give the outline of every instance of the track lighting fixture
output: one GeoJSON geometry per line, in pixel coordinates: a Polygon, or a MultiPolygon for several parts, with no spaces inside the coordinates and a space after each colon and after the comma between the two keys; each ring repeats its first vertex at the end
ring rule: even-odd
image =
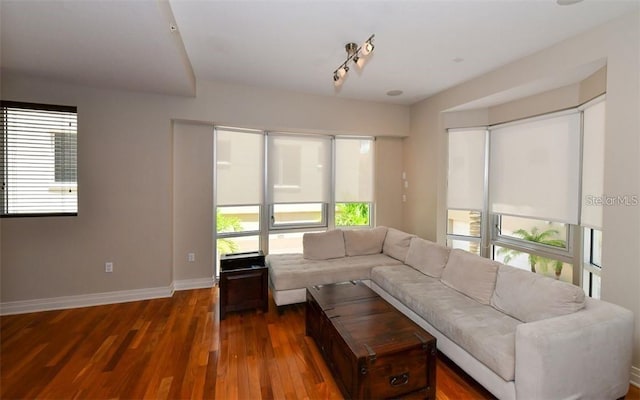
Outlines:
{"type": "Polygon", "coordinates": [[[360,68],[362,68],[366,57],[374,50],[374,46],[373,42],[375,35],[371,35],[360,47],[355,43],[349,43],[344,46],[347,53],[347,58],[333,73],[333,80],[335,85],[339,86],[343,83],[349,68],[348,64],[351,60],[360,68]]]}

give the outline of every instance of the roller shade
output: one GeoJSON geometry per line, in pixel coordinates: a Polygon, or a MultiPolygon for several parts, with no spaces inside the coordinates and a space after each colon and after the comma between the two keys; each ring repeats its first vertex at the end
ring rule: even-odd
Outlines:
{"type": "Polygon", "coordinates": [[[448,209],[464,209],[481,211],[483,209],[484,189],[485,153],[486,128],[477,128],[479,129],[449,130],[448,135],[449,140],[448,163],[447,204],[448,209]]]}
{"type": "Polygon", "coordinates": [[[263,161],[263,134],[259,132],[216,128],[216,165],[217,179],[216,200],[218,206],[231,205],[250,205],[262,203],[263,161]]]}
{"type": "Polygon", "coordinates": [[[606,104],[604,100],[585,108],[583,112],[583,153],[582,186],[582,202],[581,225],[591,228],[598,229],[602,229],[602,205],[600,201],[603,195],[604,151],[606,104]]]}
{"type": "Polygon", "coordinates": [[[336,182],[335,191],[335,201],[340,203],[343,202],[373,202],[373,147],[374,143],[373,139],[345,138],[335,138],[335,158],[336,156],[335,167],[336,182]]]}
{"type": "Polygon", "coordinates": [[[580,124],[579,112],[568,114],[555,114],[540,118],[524,120],[517,123],[491,129],[490,146],[490,212],[574,224],[578,223],[579,198],[580,124]]]}
{"type": "Polygon", "coordinates": [[[268,197],[270,203],[328,203],[331,172],[331,137],[316,135],[296,135],[269,133],[267,137],[268,155],[268,184],[269,190],[268,197]]]}

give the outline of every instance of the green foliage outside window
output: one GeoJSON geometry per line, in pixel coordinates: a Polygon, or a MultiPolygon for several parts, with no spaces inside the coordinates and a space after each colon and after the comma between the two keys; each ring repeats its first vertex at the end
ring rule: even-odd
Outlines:
{"type": "MultiPolygon", "coordinates": [[[[549,229],[539,233],[538,227],[533,227],[530,232],[524,229],[520,229],[512,233],[516,236],[524,240],[556,247],[565,247],[566,243],[565,240],[553,238],[560,233],[555,229],[549,229]]],[[[564,265],[562,261],[554,260],[532,254],[528,254],[528,258],[532,273],[536,273],[539,266],[542,272],[546,273],[550,265],[554,268],[556,279],[559,279],[564,265]]],[[[512,259],[522,252],[513,249],[505,248],[498,249],[498,255],[504,255],[504,263],[507,264],[512,259]]]]}
{"type": "Polygon", "coordinates": [[[370,224],[369,209],[369,203],[339,203],[336,205],[335,226],[365,226],[370,224]]]}
{"type": "MultiPolygon", "coordinates": [[[[220,212],[220,210],[217,210],[216,215],[216,222],[217,232],[236,232],[242,230],[241,222],[239,218],[234,216],[225,215],[220,212]]],[[[219,238],[217,241],[217,251],[219,255],[237,252],[239,249],[238,244],[230,238],[219,238]]]]}

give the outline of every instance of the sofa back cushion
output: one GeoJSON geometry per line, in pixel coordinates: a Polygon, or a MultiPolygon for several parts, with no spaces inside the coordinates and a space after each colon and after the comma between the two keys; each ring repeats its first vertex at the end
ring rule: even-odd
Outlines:
{"type": "Polygon", "coordinates": [[[413,237],[410,242],[410,246],[407,253],[405,263],[406,264],[420,271],[426,275],[436,278],[440,278],[449,257],[450,249],[427,240],[417,237],[413,237]]]}
{"type": "Polygon", "coordinates": [[[383,246],[383,253],[400,261],[405,262],[406,256],[410,245],[411,239],[415,236],[393,228],[388,228],[387,231],[383,246]]]}
{"type": "Polygon", "coordinates": [[[371,229],[353,230],[343,230],[346,255],[351,256],[368,255],[381,253],[387,230],[385,226],[382,226],[371,229]]]}
{"type": "Polygon", "coordinates": [[[496,286],[491,302],[493,307],[523,322],[530,322],[568,314],[578,311],[585,306],[585,293],[580,287],[524,270],[505,265],[501,265],[498,271],[496,286]]]}
{"type": "Polygon", "coordinates": [[[323,260],[335,258],[345,257],[345,246],[343,232],[342,230],[331,230],[326,232],[314,233],[305,233],[303,236],[303,258],[311,260],[323,260]]]}
{"type": "Polygon", "coordinates": [[[442,273],[441,280],[444,284],[454,289],[483,304],[489,305],[494,291],[498,268],[500,263],[479,256],[460,249],[451,249],[447,263],[442,273]]]}

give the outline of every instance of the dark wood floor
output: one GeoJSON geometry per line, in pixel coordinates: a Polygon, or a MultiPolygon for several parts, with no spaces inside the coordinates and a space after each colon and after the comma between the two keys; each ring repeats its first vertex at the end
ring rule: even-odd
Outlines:
{"type": "MultiPolygon", "coordinates": [[[[269,313],[254,311],[230,314],[221,323],[218,318],[217,299],[218,292],[215,288],[177,292],[172,298],[84,308],[0,317],[0,398],[5,399],[20,398],[81,399],[150,398],[154,399],[201,398],[234,399],[267,399],[342,398],[313,341],[304,335],[304,308],[300,305],[286,307],[280,315],[271,301],[269,313]]],[[[446,359],[439,357],[437,369],[437,396],[438,400],[455,399],[490,399],[491,395],[446,359]]]]}

